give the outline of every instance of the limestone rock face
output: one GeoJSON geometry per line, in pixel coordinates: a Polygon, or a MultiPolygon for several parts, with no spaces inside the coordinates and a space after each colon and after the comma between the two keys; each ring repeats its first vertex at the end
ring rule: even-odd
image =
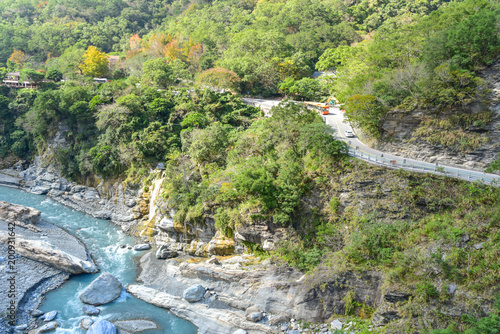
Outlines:
{"type": "Polygon", "coordinates": [[[167,309],[175,315],[191,322],[198,327],[198,333],[232,334],[239,329],[252,333],[272,333],[273,331],[271,327],[263,324],[247,321],[243,315],[237,312],[226,310],[207,308],[207,304],[197,303],[192,304],[183,299],[164,292],[140,285],[128,285],[127,291],[137,297],[151,304],[167,309]]]}
{"type": "Polygon", "coordinates": [[[94,305],[101,305],[109,303],[116,299],[121,295],[122,285],[115,277],[108,273],[103,273],[88,286],[79,296],[80,300],[84,303],[94,305]]]}
{"type": "Polygon", "coordinates": [[[87,334],[116,334],[117,332],[115,325],[105,320],[100,320],[92,325],[87,332],[87,334]]]}
{"type": "Polygon", "coordinates": [[[202,286],[198,284],[199,285],[194,285],[186,289],[183,293],[183,298],[189,302],[196,302],[200,300],[204,296],[205,292],[205,288],[202,286]]]}
{"type": "MultiPolygon", "coordinates": [[[[29,192],[37,194],[45,194],[52,199],[76,210],[84,212],[91,215],[96,218],[109,219],[121,226],[125,230],[129,230],[134,223],[133,207],[139,191],[136,187],[127,187],[121,182],[112,182],[106,181],[100,182],[96,188],[79,185],[60,176],[60,172],[55,168],[46,165],[38,155],[28,169],[15,173],[19,179],[19,186],[29,192]]],[[[6,183],[1,181],[6,178],[0,175],[0,185],[6,183]]],[[[5,181],[13,184],[14,181],[5,181]]]]}
{"type": "Polygon", "coordinates": [[[161,219],[161,221],[157,224],[158,228],[159,228],[167,232],[175,232],[174,225],[174,220],[169,217],[166,216],[161,219]]]}
{"type": "Polygon", "coordinates": [[[235,246],[234,239],[224,237],[219,233],[221,232],[217,232],[213,239],[210,242],[208,246],[208,252],[215,255],[224,256],[230,255],[234,253],[235,246]]]}

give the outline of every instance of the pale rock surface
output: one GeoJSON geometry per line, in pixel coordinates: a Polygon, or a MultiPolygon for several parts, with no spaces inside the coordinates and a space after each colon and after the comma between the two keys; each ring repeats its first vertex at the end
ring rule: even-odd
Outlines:
{"type": "Polygon", "coordinates": [[[115,277],[108,273],[103,273],[97,278],[84,290],[80,293],[79,297],[82,302],[87,304],[96,305],[101,305],[109,303],[116,299],[121,295],[122,285],[115,277]]]}
{"type": "Polygon", "coordinates": [[[236,330],[241,329],[245,330],[250,334],[256,334],[273,333],[272,328],[266,325],[247,321],[242,314],[233,311],[208,308],[206,304],[198,303],[192,304],[183,299],[152,288],[139,285],[129,285],[126,290],[136,297],[154,305],[165,308],[177,316],[193,323],[198,329],[198,334],[233,334],[236,330]]]}

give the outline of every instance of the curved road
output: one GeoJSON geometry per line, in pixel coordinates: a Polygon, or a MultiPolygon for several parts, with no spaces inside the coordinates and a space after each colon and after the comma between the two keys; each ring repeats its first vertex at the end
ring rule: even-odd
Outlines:
{"type": "MultiPolygon", "coordinates": [[[[347,138],[345,134],[347,130],[354,132],[349,123],[345,121],[344,116],[338,105],[330,107],[330,114],[322,116],[327,125],[331,126],[335,131],[334,137],[347,143],[349,147],[349,154],[368,162],[375,164],[397,169],[402,168],[406,170],[425,173],[427,172],[439,175],[445,175],[471,181],[478,181],[498,186],[500,183],[500,176],[471,170],[448,166],[437,163],[430,163],[406,158],[389,154],[372,149],[360,141],[357,137],[347,138]]],[[[278,100],[259,99],[243,98],[243,101],[247,104],[259,107],[264,111],[266,116],[270,116],[270,111],[272,107],[277,105],[282,101],[278,100]]]]}

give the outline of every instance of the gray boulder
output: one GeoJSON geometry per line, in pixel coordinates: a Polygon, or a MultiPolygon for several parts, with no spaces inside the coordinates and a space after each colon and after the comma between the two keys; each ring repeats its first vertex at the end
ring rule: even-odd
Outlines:
{"type": "Polygon", "coordinates": [[[146,243],[144,244],[138,244],[133,247],[133,249],[137,251],[148,250],[151,248],[150,244],[146,244],[146,243]]]}
{"type": "Polygon", "coordinates": [[[252,307],[247,308],[245,312],[245,316],[248,321],[257,322],[261,320],[263,316],[262,312],[260,312],[258,308],[254,306],[250,306],[252,307]]]}
{"type": "Polygon", "coordinates": [[[50,321],[54,320],[58,313],[59,312],[54,310],[44,314],[41,318],[42,320],[46,322],[50,322],[50,321]]]}
{"type": "Polygon", "coordinates": [[[199,285],[194,285],[186,289],[183,293],[183,297],[186,301],[191,302],[196,302],[200,300],[204,296],[205,292],[205,288],[202,286],[198,284],[199,285]]]}
{"type": "Polygon", "coordinates": [[[116,334],[117,332],[115,325],[105,320],[100,320],[92,325],[87,332],[87,334],[116,334]]]}
{"type": "Polygon", "coordinates": [[[84,305],[83,308],[83,312],[88,315],[92,316],[96,316],[99,315],[100,311],[99,309],[93,306],[89,305],[84,305]]]}
{"type": "Polygon", "coordinates": [[[214,256],[213,256],[208,260],[206,261],[207,263],[216,265],[220,265],[220,263],[216,257],[214,256]]]}
{"type": "Polygon", "coordinates": [[[342,322],[341,322],[337,319],[333,320],[330,324],[332,329],[335,330],[341,330],[343,326],[342,322]]]}
{"type": "Polygon", "coordinates": [[[103,273],[88,286],[85,290],[80,293],[79,297],[82,302],[87,304],[96,305],[101,305],[109,303],[119,297],[122,289],[122,285],[115,277],[108,273],[103,273]]]}
{"type": "Polygon", "coordinates": [[[85,317],[87,318],[82,319],[80,323],[80,325],[83,329],[87,330],[92,326],[93,322],[93,320],[89,317],[85,317]]]}
{"type": "Polygon", "coordinates": [[[35,309],[30,312],[33,317],[38,317],[44,314],[44,312],[38,309],[35,309]]]}
{"type": "Polygon", "coordinates": [[[264,315],[260,312],[255,312],[248,314],[246,317],[247,320],[253,322],[257,322],[261,320],[263,316],[264,315]]]}
{"type": "Polygon", "coordinates": [[[173,258],[178,256],[178,253],[175,251],[170,250],[167,245],[163,245],[157,250],[156,255],[157,259],[166,259],[173,258]]]}
{"type": "Polygon", "coordinates": [[[272,325],[278,325],[276,324],[287,322],[288,318],[284,315],[270,315],[268,318],[269,324],[272,325]]]}
{"type": "Polygon", "coordinates": [[[36,329],[34,333],[41,333],[48,332],[54,330],[58,327],[58,323],[56,321],[52,321],[36,329]]]}
{"type": "Polygon", "coordinates": [[[44,195],[48,193],[51,189],[51,187],[50,186],[46,186],[38,185],[32,188],[31,188],[30,192],[37,195],[44,195]]]}

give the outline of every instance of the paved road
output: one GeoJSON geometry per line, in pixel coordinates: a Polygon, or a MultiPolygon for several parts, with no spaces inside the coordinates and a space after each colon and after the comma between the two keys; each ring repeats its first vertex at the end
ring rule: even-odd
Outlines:
{"type": "MultiPolygon", "coordinates": [[[[345,136],[345,131],[351,131],[355,133],[347,121],[346,123],[343,114],[338,106],[330,107],[330,114],[322,116],[327,125],[331,126],[335,131],[334,136],[338,139],[345,141],[349,147],[349,154],[356,157],[371,163],[397,169],[401,168],[412,171],[445,175],[471,181],[479,181],[489,184],[500,185],[500,176],[498,175],[485,173],[443,165],[438,163],[436,164],[420,161],[393,155],[372,149],[360,141],[357,137],[349,138],[345,136]]],[[[270,116],[270,111],[272,107],[278,105],[281,101],[277,100],[257,99],[243,98],[245,103],[259,107],[265,112],[266,116],[270,116]]]]}

